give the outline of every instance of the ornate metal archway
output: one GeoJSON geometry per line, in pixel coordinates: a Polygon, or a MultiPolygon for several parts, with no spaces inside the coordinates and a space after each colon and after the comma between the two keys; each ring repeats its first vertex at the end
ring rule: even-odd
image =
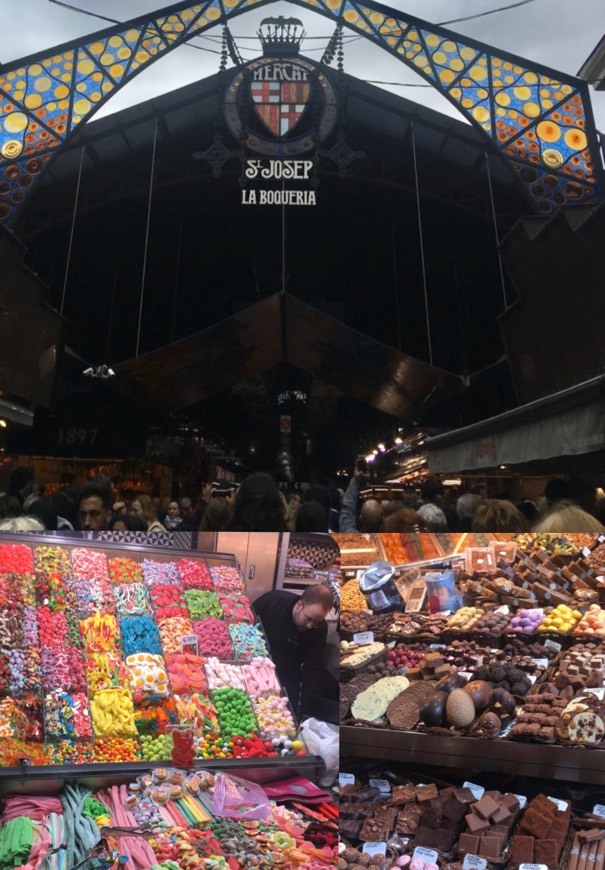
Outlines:
{"type": "MultiPolygon", "coordinates": [[[[536,212],[548,214],[569,203],[593,203],[603,197],[603,176],[587,83],[470,39],[369,0],[291,0],[298,5],[321,14],[369,39],[416,71],[448,99],[475,125],[513,170],[536,212]]],[[[271,4],[276,0],[207,0],[201,3],[181,2],[0,68],[0,222],[12,228],[38,178],[66,141],[109,98],[140,71],[192,37],[251,9],[271,4]]]]}

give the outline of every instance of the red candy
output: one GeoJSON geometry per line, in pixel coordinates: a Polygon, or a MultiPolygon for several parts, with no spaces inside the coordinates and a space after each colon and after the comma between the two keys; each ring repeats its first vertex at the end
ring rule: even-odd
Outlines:
{"type": "Polygon", "coordinates": [[[211,591],[213,587],[211,575],[209,570],[205,564],[191,559],[184,558],[178,561],[177,565],[177,569],[182,581],[183,587],[187,589],[193,588],[203,590],[211,591]]]}
{"type": "Polygon", "coordinates": [[[208,617],[199,621],[193,622],[193,629],[198,638],[200,653],[210,656],[215,656],[222,660],[230,660],[233,656],[233,652],[230,635],[227,624],[213,617],[208,617]]]}
{"type": "Polygon", "coordinates": [[[174,617],[183,617],[187,618],[189,614],[187,607],[182,595],[182,589],[178,586],[171,584],[160,584],[153,587],[151,591],[151,598],[157,621],[174,617]]]}
{"type": "Polygon", "coordinates": [[[175,653],[166,657],[166,662],[170,684],[175,695],[189,695],[197,693],[206,695],[209,691],[203,665],[205,660],[201,657],[186,653],[175,653]]]}
{"type": "Polygon", "coordinates": [[[25,545],[17,544],[0,544],[0,574],[24,574],[33,572],[33,554],[31,548],[25,545]]]}
{"type": "Polygon", "coordinates": [[[41,648],[50,648],[60,650],[67,646],[68,629],[64,612],[53,612],[47,607],[40,607],[38,610],[38,619],[40,642],[41,648]]]}

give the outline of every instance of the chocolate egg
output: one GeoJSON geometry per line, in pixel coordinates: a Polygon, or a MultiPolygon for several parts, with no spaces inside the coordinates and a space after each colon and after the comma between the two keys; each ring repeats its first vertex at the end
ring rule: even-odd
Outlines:
{"type": "Polygon", "coordinates": [[[449,694],[446,705],[446,718],[449,723],[457,727],[465,727],[471,724],[475,718],[476,710],[471,696],[463,689],[457,688],[449,694]]]}
{"type": "Polygon", "coordinates": [[[492,688],[490,684],[483,680],[473,680],[464,687],[464,691],[468,693],[472,699],[477,713],[485,710],[489,705],[492,695],[492,688]]]}
{"type": "Polygon", "coordinates": [[[436,691],[442,691],[448,694],[456,689],[466,685],[466,678],[458,673],[452,673],[442,678],[437,684],[436,691]]]}
{"type": "Polygon", "coordinates": [[[425,724],[433,727],[438,726],[442,726],[445,722],[446,705],[449,695],[443,691],[436,691],[426,699],[421,708],[420,713],[420,718],[425,724]]]}

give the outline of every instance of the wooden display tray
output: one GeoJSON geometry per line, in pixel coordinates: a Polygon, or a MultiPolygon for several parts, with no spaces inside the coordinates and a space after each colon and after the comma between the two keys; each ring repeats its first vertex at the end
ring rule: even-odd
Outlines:
{"type": "Polygon", "coordinates": [[[340,758],[351,756],[455,768],[471,771],[488,771],[564,781],[605,785],[605,749],[589,749],[499,740],[485,740],[460,736],[435,735],[380,728],[340,726],[340,758]]]}

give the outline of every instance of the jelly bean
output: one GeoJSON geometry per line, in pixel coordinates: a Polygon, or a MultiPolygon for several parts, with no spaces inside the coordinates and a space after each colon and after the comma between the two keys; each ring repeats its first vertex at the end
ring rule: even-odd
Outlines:
{"type": "Polygon", "coordinates": [[[193,630],[198,638],[198,648],[201,654],[215,657],[222,660],[228,660],[233,658],[233,650],[228,625],[218,619],[209,617],[201,620],[193,622],[193,630]]]}
{"type": "Polygon", "coordinates": [[[229,625],[229,631],[237,659],[249,660],[256,657],[269,655],[265,639],[262,633],[256,626],[245,623],[233,623],[229,625]]]}

